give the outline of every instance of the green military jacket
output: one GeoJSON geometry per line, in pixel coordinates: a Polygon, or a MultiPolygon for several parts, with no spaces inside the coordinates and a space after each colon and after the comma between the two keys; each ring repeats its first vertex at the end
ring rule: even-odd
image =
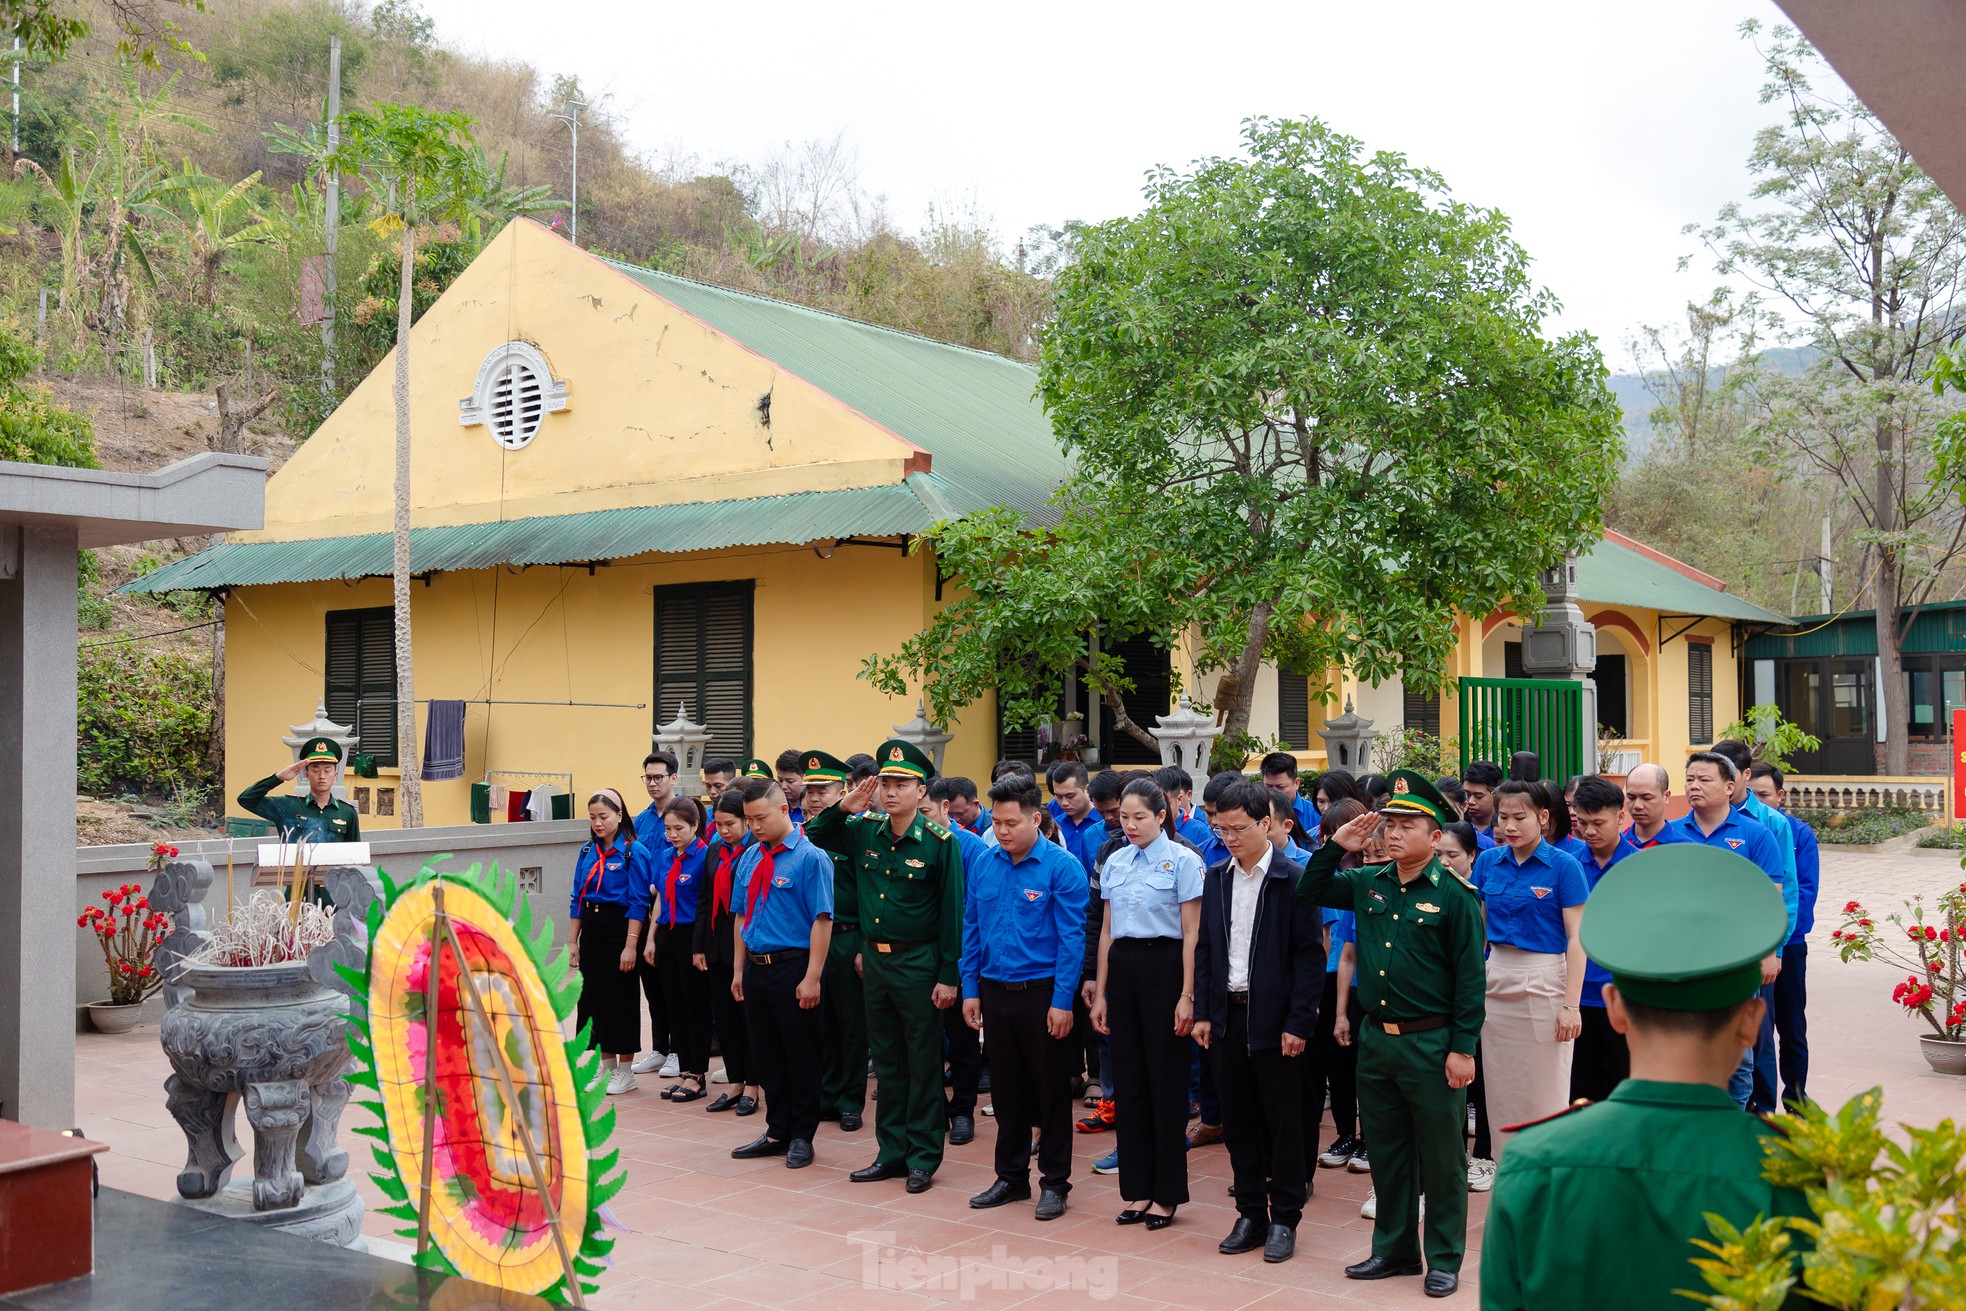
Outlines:
{"type": "MultiPolygon", "coordinates": [[[[1763,1142],[1774,1130],[1739,1108],[1723,1088],[1627,1079],[1602,1103],[1581,1107],[1520,1130],[1511,1139],[1494,1184],[1481,1253],[1482,1311],[1543,1311],[1547,1308],[1588,1307],[1593,1311],[1647,1311],[1687,1304],[1675,1291],[1703,1289],[1691,1240],[1712,1238],[1703,1215],[1716,1213],[1738,1227],[1772,1215],[1809,1215],[1801,1193],[1776,1187],[1762,1178],[1763,1142]]],[[[1816,1305],[1791,1294],[1787,1307],[1816,1305]]]]}
{"type": "Polygon", "coordinates": [[[275,824],[283,842],[360,842],[358,812],[346,802],[331,798],[326,808],[315,806],[312,796],[268,795],[284,784],[277,775],[271,775],[248,787],[236,798],[243,809],[275,824]]]}
{"type": "Polygon", "coordinates": [[[828,851],[828,855],[834,865],[834,910],[833,915],[834,941],[840,941],[843,934],[851,935],[857,931],[859,922],[857,885],[853,862],[839,854],[828,851]]]}
{"type": "Polygon", "coordinates": [[[1451,1052],[1472,1055],[1485,1017],[1485,934],[1479,895],[1434,859],[1413,883],[1402,885],[1395,864],[1339,869],[1343,850],[1328,840],[1311,855],[1298,882],[1297,894],[1330,908],[1356,912],[1357,989],[1366,1016],[1389,1023],[1440,1016],[1447,1017],[1451,1052]]]}
{"type": "Polygon", "coordinates": [[[869,942],[930,943],[937,947],[937,983],[957,987],[964,901],[963,871],[958,847],[948,830],[916,815],[905,832],[896,838],[884,811],[849,815],[837,803],[805,821],[806,836],[816,845],[853,863],[854,911],[862,938],[869,942]]]}

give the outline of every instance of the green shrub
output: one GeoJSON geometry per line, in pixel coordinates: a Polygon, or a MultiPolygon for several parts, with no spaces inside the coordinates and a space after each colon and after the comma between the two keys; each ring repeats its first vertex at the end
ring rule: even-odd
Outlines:
{"type": "Polygon", "coordinates": [[[213,725],[213,691],[209,666],[173,652],[146,652],[133,645],[116,645],[78,653],[78,787],[87,794],[113,796],[127,790],[151,796],[168,796],[186,788],[208,791],[218,784],[209,758],[213,725]]]}
{"type": "Polygon", "coordinates": [[[1943,827],[1921,838],[1916,845],[1921,848],[1934,849],[1950,849],[1957,850],[1966,849],[1966,825],[1943,827]]]}
{"type": "Polygon", "coordinates": [[[1930,819],[1923,812],[1907,807],[1850,811],[1801,811],[1796,814],[1815,831],[1821,843],[1828,845],[1870,845],[1884,842],[1928,826],[1930,819]]]}
{"type": "Polygon", "coordinates": [[[1422,731],[1402,727],[1385,732],[1372,745],[1372,756],[1375,772],[1386,773],[1396,769],[1408,769],[1422,773],[1431,779],[1460,774],[1458,747],[1452,738],[1440,738],[1422,731]]]}
{"type": "Polygon", "coordinates": [[[108,628],[114,616],[113,607],[106,598],[83,591],[78,596],[78,627],[87,630],[100,631],[108,628]]]}

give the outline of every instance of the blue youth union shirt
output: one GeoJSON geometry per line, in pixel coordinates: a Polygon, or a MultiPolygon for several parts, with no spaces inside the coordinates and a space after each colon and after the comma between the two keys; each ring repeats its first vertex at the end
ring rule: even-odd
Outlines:
{"type": "Polygon", "coordinates": [[[613,843],[604,849],[591,837],[576,858],[569,918],[580,918],[583,901],[595,901],[621,906],[629,919],[647,922],[650,906],[651,869],[646,849],[637,842],[624,841],[618,832],[613,843]]]}
{"type": "Polygon", "coordinates": [[[1204,869],[1200,855],[1174,843],[1163,832],[1144,848],[1127,842],[1109,857],[1101,872],[1101,895],[1111,906],[1112,938],[1182,938],[1180,905],[1202,896],[1204,869]]]}
{"type": "Polygon", "coordinates": [[[1051,1007],[1062,1010],[1071,1009],[1084,959],[1084,926],[1089,895],[1088,881],[1081,865],[1063,849],[1040,838],[1022,860],[1014,861],[1002,847],[985,848],[965,870],[963,943],[959,967],[964,999],[977,998],[981,979],[1012,983],[1051,978],[1051,1007]]]}
{"type": "MultiPolygon", "coordinates": [[[[739,921],[745,948],[760,954],[809,948],[813,922],[821,915],[831,916],[834,904],[834,868],[832,858],[806,838],[802,830],[794,829],[774,851],[770,887],[762,892],[755,913],[739,921]]],[[[741,857],[733,875],[732,910],[743,918],[750,903],[750,881],[762,864],[765,845],[755,843],[741,857]]]]}
{"type": "MultiPolygon", "coordinates": [[[[1638,848],[1621,835],[1609,858],[1600,864],[1594,854],[1581,863],[1589,887],[1593,891],[1604,876],[1618,861],[1637,852],[1638,848]]],[[[1602,990],[1604,984],[1611,981],[1611,973],[1587,956],[1581,999],[1581,1005],[1603,1007],[1602,990]]]]}
{"type": "Polygon", "coordinates": [[[1669,826],[1680,841],[1694,842],[1730,850],[1751,860],[1783,891],[1790,934],[1794,932],[1797,914],[1794,876],[1785,877],[1773,835],[1765,827],[1737,811],[1730,809],[1725,819],[1710,833],[1702,831],[1696,813],[1691,812],[1669,826]]]}
{"type": "Polygon", "coordinates": [[[1488,941],[1492,944],[1513,946],[1527,952],[1559,954],[1567,950],[1568,937],[1561,914],[1565,908],[1584,905],[1590,889],[1581,866],[1571,855],[1541,841],[1526,860],[1518,861],[1512,849],[1504,845],[1481,852],[1474,862],[1470,880],[1481,893],[1486,911],[1488,941]]]}

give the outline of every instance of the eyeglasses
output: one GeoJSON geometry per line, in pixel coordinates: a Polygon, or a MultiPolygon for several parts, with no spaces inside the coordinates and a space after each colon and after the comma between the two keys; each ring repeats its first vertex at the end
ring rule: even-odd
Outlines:
{"type": "Polygon", "coordinates": [[[1216,833],[1225,838],[1239,838],[1259,826],[1255,824],[1248,824],[1232,827],[1218,823],[1213,826],[1216,833]]]}

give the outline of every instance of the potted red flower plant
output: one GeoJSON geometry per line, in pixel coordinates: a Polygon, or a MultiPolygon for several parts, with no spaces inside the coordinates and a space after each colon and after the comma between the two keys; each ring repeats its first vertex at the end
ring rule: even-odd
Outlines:
{"type": "MultiPolygon", "coordinates": [[[[126,1032],[137,1024],[143,1001],[164,985],[163,973],[154,962],[155,949],[172,928],[170,916],[152,909],[139,884],[129,883],[100,894],[107,907],[92,905],[78,917],[78,926],[93,930],[103,954],[109,979],[109,1000],[87,1003],[92,1025],[105,1034],[126,1032]]],[[[161,843],[153,847],[151,863],[154,869],[177,854],[176,848],[161,843]]]]}
{"type": "Polygon", "coordinates": [[[1884,960],[1908,972],[1892,989],[1892,1000],[1908,1015],[1920,1017],[1933,1032],[1919,1034],[1924,1058],[1936,1072],[1966,1075],[1966,970],[1962,970],[1962,939],[1966,939],[1966,882],[1928,902],[1922,896],[1905,903],[1903,911],[1882,916],[1886,929],[1856,900],[1844,906],[1844,924],[1830,935],[1840,944],[1841,959],[1884,960]]]}

